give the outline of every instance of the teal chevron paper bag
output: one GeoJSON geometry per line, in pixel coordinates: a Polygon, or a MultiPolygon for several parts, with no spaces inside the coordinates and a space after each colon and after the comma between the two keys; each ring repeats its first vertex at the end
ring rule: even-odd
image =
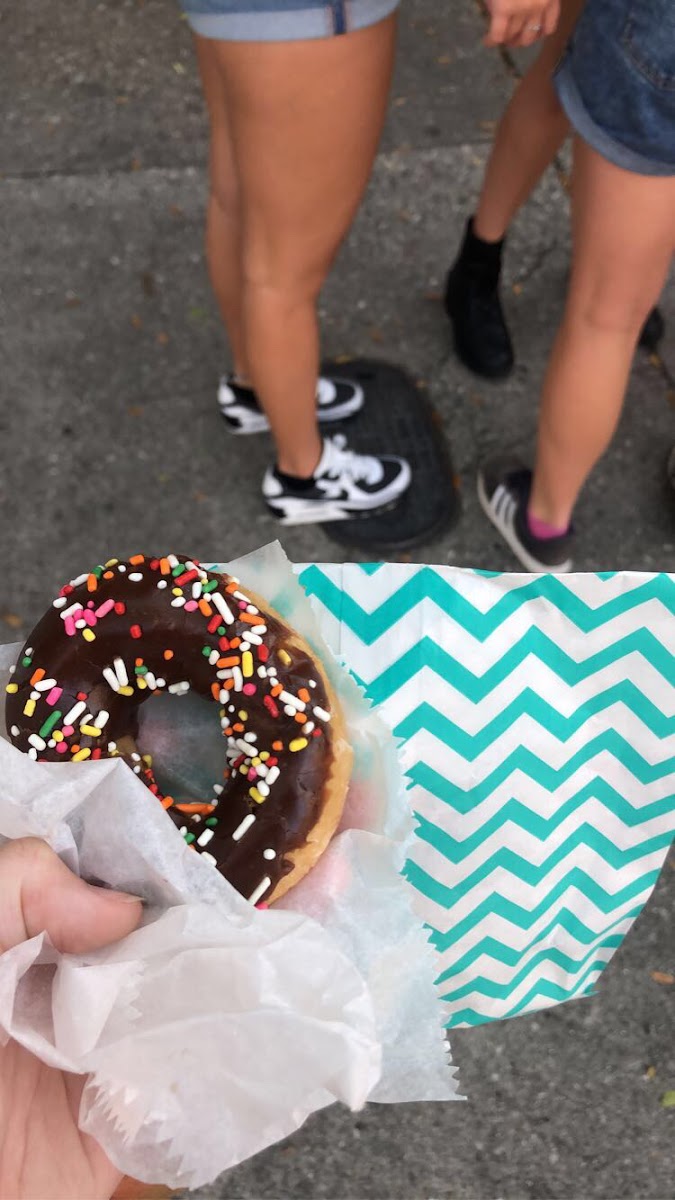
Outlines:
{"type": "Polygon", "coordinates": [[[675,831],[675,580],[668,575],[622,574],[556,576],[492,575],[449,568],[344,565],[307,566],[299,576],[319,616],[326,641],[346,662],[400,739],[419,830],[405,870],[439,958],[438,990],[448,1008],[450,1027],[473,1025],[539,1009],[589,992],[650,896],[675,831]]]}

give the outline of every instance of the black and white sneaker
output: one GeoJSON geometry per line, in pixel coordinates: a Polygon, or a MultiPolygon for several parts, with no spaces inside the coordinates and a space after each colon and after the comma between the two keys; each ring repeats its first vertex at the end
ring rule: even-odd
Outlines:
{"type": "Polygon", "coordinates": [[[490,460],[480,468],[478,475],[478,497],[485,513],[527,571],[539,573],[565,573],[571,571],[573,564],[570,554],[573,542],[573,533],[571,529],[563,536],[552,538],[537,538],[531,533],[527,519],[527,510],[533,473],[517,460],[502,457],[490,460]]]}
{"type": "MultiPolygon", "coordinates": [[[[218,402],[221,413],[231,431],[239,435],[261,433],[269,430],[269,424],[253,389],[238,383],[230,376],[221,378],[218,394],[218,402]]],[[[364,392],[357,383],[348,379],[332,377],[320,377],[317,386],[317,414],[320,423],[328,423],[352,416],[362,408],[364,401],[364,392]]]]}
{"type": "Polygon", "coordinates": [[[396,456],[369,456],[350,451],[342,434],[324,440],[323,453],[314,475],[308,480],[296,480],[279,472],[276,467],[269,468],[263,480],[263,495],[271,512],[285,525],[338,521],[390,506],[400,498],[410,485],[412,475],[409,462],[396,456]]]}

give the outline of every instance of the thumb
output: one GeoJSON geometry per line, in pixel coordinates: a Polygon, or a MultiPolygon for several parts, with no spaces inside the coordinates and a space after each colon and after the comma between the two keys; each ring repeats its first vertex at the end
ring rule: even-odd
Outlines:
{"type": "Polygon", "coordinates": [[[0,953],[28,939],[46,931],[54,945],[63,952],[82,953],[102,947],[120,939],[137,927],[141,916],[142,904],[138,898],[92,886],[73,875],[49,847],[37,839],[22,839],[0,847],[0,953]]]}

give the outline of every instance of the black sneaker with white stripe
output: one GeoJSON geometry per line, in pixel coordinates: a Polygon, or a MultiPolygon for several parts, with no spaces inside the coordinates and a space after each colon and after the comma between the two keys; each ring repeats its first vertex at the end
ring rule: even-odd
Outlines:
{"type": "Polygon", "coordinates": [[[566,573],[572,569],[571,551],[573,543],[573,533],[571,529],[563,536],[551,538],[536,538],[530,530],[527,518],[527,512],[533,473],[517,460],[501,457],[490,460],[481,467],[478,474],[478,497],[485,513],[527,571],[539,573],[566,573]]]}
{"type": "Polygon", "coordinates": [[[276,467],[269,467],[263,481],[263,495],[271,512],[285,525],[338,521],[389,507],[401,497],[411,483],[411,469],[407,461],[395,456],[369,456],[350,451],[343,435],[325,438],[322,457],[311,479],[294,484],[289,477],[281,474],[276,467]]]}
{"type": "MultiPolygon", "coordinates": [[[[234,434],[243,435],[269,431],[269,424],[253,389],[238,383],[232,376],[221,378],[218,394],[218,402],[221,413],[229,428],[234,434]]],[[[320,377],[317,386],[317,413],[319,422],[324,423],[342,420],[353,415],[362,408],[364,401],[364,392],[358,384],[348,379],[332,377],[320,377]]]]}

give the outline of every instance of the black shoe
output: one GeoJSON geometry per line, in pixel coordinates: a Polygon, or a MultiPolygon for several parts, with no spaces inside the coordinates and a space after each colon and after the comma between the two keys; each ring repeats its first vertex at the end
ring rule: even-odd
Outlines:
{"type": "MultiPolygon", "coordinates": [[[[243,435],[269,431],[269,423],[252,388],[237,383],[231,376],[221,378],[218,394],[218,402],[221,413],[232,433],[243,435]]],[[[342,420],[353,415],[362,408],[364,401],[364,392],[358,384],[348,379],[320,377],[317,386],[317,414],[320,424],[342,420]]]]}
{"type": "Polygon", "coordinates": [[[455,349],[460,359],[472,372],[489,379],[505,378],[514,367],[514,353],[499,294],[502,243],[487,243],[476,237],[470,220],[458,258],[447,276],[444,300],[445,309],[453,328],[455,349]]]}
{"type": "Polygon", "coordinates": [[[655,352],[665,333],[665,322],[662,313],[658,307],[654,307],[648,316],[642,329],[638,342],[639,346],[651,352],[655,352]]]}
{"type": "Polygon", "coordinates": [[[478,497],[485,513],[527,571],[539,573],[565,573],[571,571],[573,564],[570,555],[573,543],[573,529],[560,537],[541,539],[531,533],[527,519],[527,510],[533,473],[516,460],[502,457],[490,460],[480,468],[478,476],[478,497]]]}
{"type": "Polygon", "coordinates": [[[299,481],[283,474],[275,467],[268,468],[263,481],[263,495],[271,512],[285,525],[293,525],[342,520],[391,506],[400,498],[410,485],[412,473],[407,461],[394,455],[370,456],[350,451],[342,434],[324,439],[323,455],[311,479],[299,481]]]}

